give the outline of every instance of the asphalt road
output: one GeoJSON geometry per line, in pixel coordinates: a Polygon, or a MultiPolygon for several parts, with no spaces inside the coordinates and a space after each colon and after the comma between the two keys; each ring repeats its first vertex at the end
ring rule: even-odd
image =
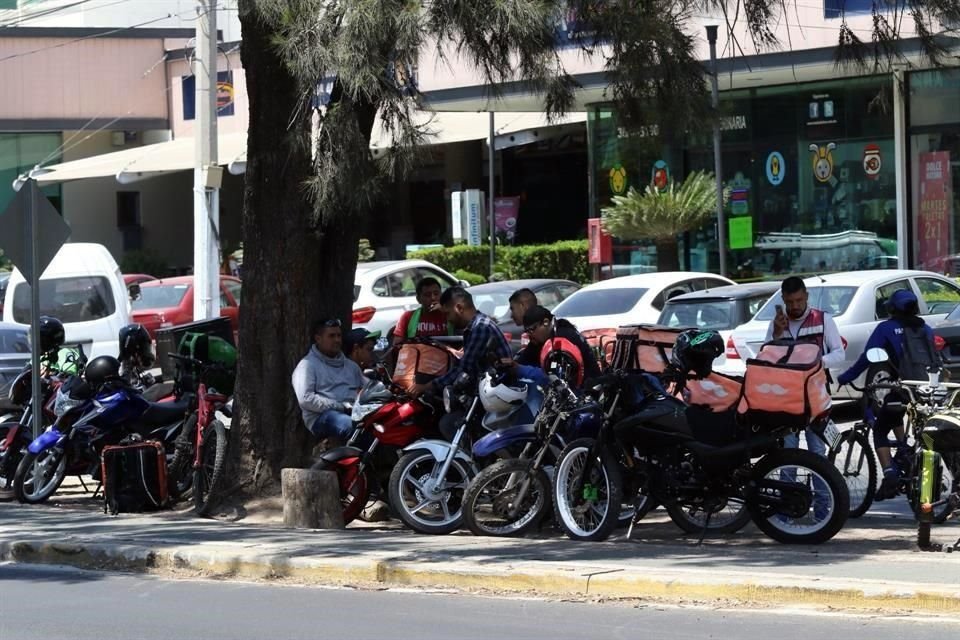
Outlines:
{"type": "Polygon", "coordinates": [[[234,582],[167,580],[151,577],[85,572],[73,569],[0,564],[0,640],[167,640],[171,638],[217,640],[358,638],[435,640],[456,640],[512,638],[575,639],[601,638],[610,639],[648,637],[675,640],[718,638],[765,640],[772,638],[839,637],[849,640],[919,640],[958,637],[960,621],[911,619],[888,616],[850,616],[773,611],[736,611],[670,607],[653,604],[605,604],[493,598],[468,595],[312,588],[234,582]]]}

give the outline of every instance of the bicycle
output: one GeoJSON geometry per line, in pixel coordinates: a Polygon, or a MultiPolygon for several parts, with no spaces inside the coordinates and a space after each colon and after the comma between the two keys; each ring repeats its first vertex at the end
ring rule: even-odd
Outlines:
{"type": "MultiPolygon", "coordinates": [[[[226,373],[228,369],[220,363],[206,363],[187,356],[169,353],[169,357],[199,372],[199,378],[192,410],[176,442],[176,449],[168,471],[169,482],[173,485],[178,484],[189,467],[193,473],[191,488],[195,512],[199,515],[207,515],[222,489],[223,476],[225,472],[229,428],[233,411],[232,400],[206,383],[211,373],[226,373]]],[[[179,384],[189,385],[181,374],[179,384]]]]}

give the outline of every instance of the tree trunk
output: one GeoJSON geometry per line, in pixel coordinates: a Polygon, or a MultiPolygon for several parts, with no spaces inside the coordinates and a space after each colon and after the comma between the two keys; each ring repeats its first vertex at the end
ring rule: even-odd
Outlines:
{"type": "Polygon", "coordinates": [[[322,529],[341,529],[345,527],[339,492],[339,485],[336,472],[304,469],[287,469],[282,470],[281,475],[284,525],[293,528],[322,529]]]}
{"type": "Polygon", "coordinates": [[[659,272],[680,271],[679,252],[678,242],[675,236],[667,239],[659,239],[655,241],[657,256],[657,268],[659,272]]]}
{"type": "MultiPolygon", "coordinates": [[[[315,441],[302,424],[301,413],[291,387],[291,373],[311,345],[310,324],[319,317],[339,317],[348,330],[353,298],[353,283],[362,224],[346,215],[324,215],[316,210],[306,184],[314,172],[310,152],[310,110],[302,108],[304,90],[277,54],[273,29],[257,16],[257,1],[241,0],[240,17],[243,33],[241,57],[245,71],[250,112],[242,226],[244,257],[244,297],[240,315],[238,382],[236,392],[238,412],[231,452],[231,469],[246,495],[276,494],[282,468],[302,466],[315,441]]],[[[364,130],[368,139],[373,122],[369,107],[354,107],[359,121],[370,126],[364,130]]]]}

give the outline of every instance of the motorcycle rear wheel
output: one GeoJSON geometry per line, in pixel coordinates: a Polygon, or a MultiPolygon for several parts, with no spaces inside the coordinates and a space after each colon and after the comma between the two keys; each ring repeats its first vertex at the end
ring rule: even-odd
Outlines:
{"type": "Polygon", "coordinates": [[[228,441],[226,428],[219,420],[215,420],[206,427],[203,436],[203,450],[201,457],[199,469],[194,469],[193,480],[193,492],[195,512],[199,515],[207,515],[220,497],[220,493],[223,487],[226,459],[226,454],[228,441]]]}
{"type": "Polygon", "coordinates": [[[369,499],[372,483],[368,470],[358,473],[360,463],[358,459],[348,464],[342,464],[336,461],[329,461],[320,459],[310,468],[313,470],[332,471],[337,474],[343,520],[345,525],[353,521],[361,514],[369,499]]]}
{"type": "Polygon", "coordinates": [[[391,473],[389,481],[389,492],[390,506],[406,526],[419,533],[438,535],[446,535],[460,528],[463,523],[463,495],[473,474],[462,460],[455,458],[451,463],[445,483],[445,490],[440,500],[431,500],[423,495],[423,482],[428,479],[442,462],[437,460],[428,450],[414,450],[404,455],[398,462],[391,473]]]}
{"type": "Polygon", "coordinates": [[[19,464],[14,480],[14,494],[19,502],[29,504],[38,504],[46,501],[57,491],[66,476],[66,453],[61,449],[54,447],[37,454],[27,452],[19,464]],[[37,489],[37,480],[34,476],[36,471],[35,464],[39,465],[40,479],[40,487],[37,489]]]}
{"type": "Polygon", "coordinates": [[[550,510],[551,490],[549,478],[543,469],[534,470],[530,460],[509,459],[500,461],[481,471],[470,483],[464,495],[463,507],[464,523],[476,535],[503,536],[520,536],[537,526],[550,510]],[[528,482],[525,498],[515,514],[510,514],[509,510],[514,506],[513,501],[524,482],[528,482]]]}
{"type": "MultiPolygon", "coordinates": [[[[785,482],[809,488],[810,505],[793,504],[788,501],[779,506],[762,505],[757,495],[747,500],[748,508],[755,523],[768,537],[785,544],[820,544],[834,537],[841,530],[849,515],[849,494],[845,481],[833,464],[823,457],[801,449],[778,449],[764,456],[755,466],[753,472],[753,483],[761,484],[766,480],[785,482]],[[791,507],[802,509],[803,513],[788,513],[791,507]]],[[[764,494],[776,497],[776,490],[769,489],[764,494]]]]}
{"type": "Polygon", "coordinates": [[[554,480],[553,493],[555,519],[568,537],[575,540],[600,541],[607,539],[617,525],[622,509],[622,481],[619,465],[614,457],[605,447],[601,448],[592,467],[589,482],[585,483],[581,497],[572,494],[574,486],[581,475],[593,444],[593,440],[585,438],[573,441],[564,449],[558,462],[554,480]]]}

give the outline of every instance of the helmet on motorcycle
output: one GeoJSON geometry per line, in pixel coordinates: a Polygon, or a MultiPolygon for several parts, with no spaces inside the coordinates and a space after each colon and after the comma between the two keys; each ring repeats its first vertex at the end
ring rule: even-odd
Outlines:
{"type": "Polygon", "coordinates": [[[151,344],[151,339],[149,334],[142,324],[135,323],[126,325],[119,330],[119,357],[120,361],[136,360],[142,367],[151,367],[155,359],[151,344]]]}
{"type": "Polygon", "coordinates": [[[111,356],[99,356],[88,363],[84,371],[84,377],[90,386],[95,389],[99,389],[103,384],[110,381],[119,379],[120,367],[120,363],[118,359],[111,356]]]}
{"type": "Polygon", "coordinates": [[[527,396],[527,387],[513,387],[504,383],[496,384],[490,376],[486,375],[479,384],[479,394],[482,406],[488,414],[499,414],[511,411],[524,403],[527,396]]]}
{"type": "Polygon", "coordinates": [[[691,329],[679,334],[673,347],[671,357],[671,364],[679,371],[685,373],[693,372],[699,379],[711,374],[713,361],[725,351],[725,345],[721,336],[715,331],[691,329]]]}
{"type": "Polygon", "coordinates": [[[41,316],[39,319],[39,345],[41,354],[47,354],[57,351],[65,343],[65,332],[63,324],[56,318],[51,316],[41,316]]]}

